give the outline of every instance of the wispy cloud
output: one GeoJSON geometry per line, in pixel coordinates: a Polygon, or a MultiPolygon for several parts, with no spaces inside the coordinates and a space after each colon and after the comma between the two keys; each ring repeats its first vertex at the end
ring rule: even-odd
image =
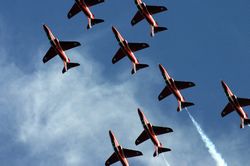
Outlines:
{"type": "MultiPolygon", "coordinates": [[[[3,66],[3,73],[4,77],[0,78],[4,82],[2,90],[4,94],[9,99],[4,101],[10,105],[13,110],[15,116],[13,123],[17,126],[16,134],[17,142],[23,145],[28,153],[28,160],[40,165],[67,165],[71,166],[86,165],[103,165],[105,161],[113,152],[108,135],[108,130],[112,129],[123,147],[140,150],[144,153],[144,157],[135,158],[129,160],[131,164],[147,166],[156,165],[164,165],[166,164],[161,157],[153,158],[153,147],[150,140],[143,144],[137,147],[133,143],[142,130],[142,128],[136,111],[138,107],[144,107],[138,102],[137,89],[139,84],[133,82],[135,80],[116,83],[107,80],[102,72],[102,66],[90,58],[86,58],[88,54],[81,55],[73,51],[71,53],[78,57],[76,61],[81,63],[81,67],[70,70],[64,75],[61,74],[62,62],[56,60],[45,65],[41,64],[37,59],[35,71],[32,73],[23,73],[15,64],[3,66]]],[[[194,136],[194,132],[188,131],[187,127],[178,125],[173,120],[169,119],[168,124],[175,124],[173,137],[165,136],[159,138],[166,147],[170,147],[173,151],[166,154],[168,162],[172,165],[176,163],[186,164],[195,162],[199,163],[198,157],[192,154],[198,154],[202,150],[198,148],[191,154],[186,154],[190,149],[192,142],[198,141],[194,136]],[[190,141],[187,146],[185,142],[187,137],[190,141]],[[177,159],[183,157],[188,159],[181,161],[177,159]]],[[[153,116],[155,113],[148,113],[149,118],[153,124],[157,125],[159,121],[166,121],[153,116]]],[[[149,110],[154,108],[147,108],[145,111],[149,110]]]]}
{"type": "MultiPolygon", "coordinates": [[[[137,158],[129,159],[130,165],[156,166],[166,165],[161,156],[157,158],[153,158],[153,147],[150,140],[137,147],[133,143],[142,130],[142,128],[136,111],[138,107],[143,107],[144,104],[139,101],[137,90],[140,89],[140,83],[135,83],[135,80],[120,79],[119,82],[113,83],[105,77],[105,73],[102,72],[103,66],[92,59],[90,53],[84,52],[80,53],[70,50],[70,54],[74,55],[74,61],[82,63],[79,68],[72,69],[64,75],[61,74],[62,64],[58,57],[45,65],[41,63],[41,59],[37,58],[43,56],[44,50],[38,52],[38,56],[32,60],[36,67],[32,73],[26,73],[13,62],[9,62],[5,56],[7,54],[3,48],[0,62],[1,66],[0,88],[1,92],[1,111],[5,111],[8,116],[1,116],[2,119],[9,117],[9,125],[13,125],[15,129],[11,135],[14,139],[4,141],[14,141],[19,147],[14,148],[23,148],[25,152],[16,162],[20,165],[27,165],[27,164],[52,166],[57,165],[75,166],[86,165],[103,165],[105,161],[113,152],[108,135],[108,130],[112,129],[123,147],[140,150],[144,153],[144,156],[137,158]]],[[[172,165],[200,165],[205,163],[210,163],[210,157],[202,152],[202,146],[198,146],[194,149],[193,144],[199,144],[199,138],[196,137],[195,131],[190,130],[190,126],[186,126],[182,124],[178,123],[176,119],[168,119],[167,122],[173,126],[174,132],[171,136],[164,135],[159,137],[164,146],[169,147],[174,151],[165,154],[168,162],[172,165]]],[[[149,119],[154,125],[163,124],[166,119],[158,119],[155,108],[145,108],[148,113],[149,119]]],[[[9,130],[8,125],[5,130],[9,130]]]]}

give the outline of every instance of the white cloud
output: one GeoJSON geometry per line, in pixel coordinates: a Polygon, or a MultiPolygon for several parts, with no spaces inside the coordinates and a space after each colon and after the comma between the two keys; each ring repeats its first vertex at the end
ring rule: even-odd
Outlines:
{"type": "MultiPolygon", "coordinates": [[[[139,97],[134,96],[139,94],[136,90],[143,91],[139,88],[146,86],[138,83],[139,79],[118,79],[123,81],[113,83],[107,79],[102,71],[103,66],[93,60],[91,54],[85,52],[80,54],[73,51],[68,52],[73,55],[72,61],[81,63],[80,67],[72,69],[67,73],[62,76],[61,71],[63,66],[59,58],[53,60],[47,64],[42,64],[41,59],[35,58],[35,71],[31,73],[25,73],[13,63],[7,61],[4,55],[0,61],[1,66],[0,89],[2,93],[0,103],[7,105],[14,111],[11,114],[17,115],[12,119],[12,123],[17,127],[16,140],[28,150],[27,160],[36,165],[45,166],[63,165],[67,166],[90,165],[103,165],[105,161],[113,152],[107,130],[112,129],[123,147],[140,150],[144,153],[144,156],[136,158],[129,159],[130,165],[159,166],[164,165],[163,157],[153,158],[152,156],[154,151],[152,143],[148,141],[137,147],[134,145],[134,141],[141,132],[142,128],[136,111],[139,106],[146,114],[146,115],[153,125],[162,125],[174,128],[174,133],[158,137],[164,146],[172,149],[174,151],[164,154],[171,165],[205,165],[203,164],[212,165],[215,163],[211,159],[193,127],[182,123],[184,113],[176,113],[176,117],[172,116],[174,120],[158,114],[158,108],[144,108],[139,97]]],[[[38,58],[45,52],[40,50],[38,58]]],[[[175,100],[172,107],[176,107],[175,100]]],[[[149,74],[150,79],[146,81],[153,80],[149,74]]],[[[0,51],[6,55],[4,50],[0,51]]],[[[176,111],[174,109],[168,111],[176,111]]]]}
{"type": "Polygon", "coordinates": [[[82,60],[79,68],[72,69],[64,75],[61,74],[61,70],[58,70],[58,66],[62,66],[60,62],[53,64],[39,65],[35,72],[31,74],[25,74],[20,71],[16,72],[19,69],[7,66],[6,69],[8,77],[12,73],[21,73],[10,76],[15,78],[15,82],[5,82],[9,92],[15,102],[12,104],[17,106],[17,117],[19,129],[18,137],[19,141],[29,146],[33,154],[49,153],[53,158],[53,153],[65,159],[65,165],[80,165],[83,163],[93,163],[87,156],[94,154],[98,151],[102,157],[103,163],[112,151],[108,135],[108,130],[113,129],[121,137],[131,121],[138,121],[135,110],[138,106],[133,95],[133,87],[128,83],[122,83],[118,85],[114,85],[110,83],[106,83],[98,68],[99,65],[84,58],[78,58],[82,60]]]}
{"type": "MultiPolygon", "coordinates": [[[[116,83],[107,80],[101,70],[101,65],[88,58],[89,54],[83,55],[73,52],[76,58],[72,61],[80,62],[82,66],[70,70],[64,75],[61,74],[62,62],[58,59],[45,65],[38,63],[34,72],[29,74],[25,74],[14,65],[7,65],[3,67],[5,77],[4,79],[5,95],[10,96],[16,116],[15,122],[18,127],[17,140],[29,150],[29,160],[36,158],[46,158],[46,161],[36,161],[38,165],[63,165],[67,166],[90,165],[102,165],[105,161],[113,152],[107,130],[112,129],[122,146],[131,149],[141,150],[145,155],[137,158],[129,159],[131,165],[143,165],[148,166],[157,165],[164,165],[164,161],[162,157],[156,158],[152,157],[154,150],[152,143],[148,141],[137,147],[134,145],[134,141],[142,131],[142,129],[137,112],[139,106],[146,114],[153,125],[161,125],[166,120],[161,117],[156,116],[150,109],[157,111],[156,109],[150,108],[143,108],[135,95],[140,84],[136,83],[132,80],[116,83]]],[[[167,121],[175,132],[171,134],[158,137],[164,146],[172,149],[173,151],[166,154],[166,158],[171,165],[177,165],[176,163],[183,165],[189,165],[195,161],[195,165],[201,163],[197,155],[201,154],[202,148],[199,146],[192,150],[193,143],[202,145],[194,130],[189,130],[190,126],[183,126],[173,120],[169,119],[167,121]]],[[[204,153],[203,160],[210,162],[208,154],[204,153]]]]}

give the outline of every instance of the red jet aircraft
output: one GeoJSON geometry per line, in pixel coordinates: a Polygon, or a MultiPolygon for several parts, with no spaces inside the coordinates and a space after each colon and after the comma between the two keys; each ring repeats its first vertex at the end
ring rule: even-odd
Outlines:
{"type": "Polygon", "coordinates": [[[152,16],[154,14],[162,12],[167,10],[167,8],[163,6],[151,6],[147,5],[141,0],[135,0],[135,3],[138,9],[137,13],[136,13],[131,22],[132,26],[133,26],[139,22],[144,19],[148,20],[147,21],[151,26],[151,36],[153,37],[155,33],[166,30],[168,29],[165,27],[159,27],[157,22],[156,22],[152,16]]]}
{"type": "Polygon", "coordinates": [[[138,151],[122,148],[119,144],[117,140],[112,132],[113,131],[109,131],[109,133],[111,141],[113,147],[115,152],[114,152],[106,162],[105,165],[108,166],[113,164],[117,162],[118,161],[120,161],[121,162],[123,166],[129,166],[127,158],[139,156],[144,155],[139,151],[138,151]]]}
{"type": "Polygon", "coordinates": [[[164,127],[152,126],[151,123],[149,123],[142,111],[138,108],[138,113],[142,124],[144,129],[142,133],[140,135],[135,142],[136,145],[138,145],[147,140],[150,139],[153,143],[155,147],[155,151],[153,155],[154,157],[160,155],[158,154],[165,152],[170,151],[172,150],[168,148],[164,148],[160,142],[157,137],[157,135],[165,134],[166,133],[172,132],[174,131],[170,128],[164,127]]]}
{"type": "Polygon", "coordinates": [[[75,2],[73,6],[70,10],[68,14],[68,18],[70,19],[71,18],[77,14],[81,11],[87,16],[88,20],[88,24],[87,29],[90,29],[93,25],[104,22],[104,20],[100,19],[96,19],[95,17],[90,10],[89,7],[96,5],[100,3],[104,2],[104,0],[75,0],[75,2]]]}
{"type": "Polygon", "coordinates": [[[114,64],[123,58],[127,55],[130,60],[131,60],[133,67],[131,73],[132,74],[137,73],[135,72],[141,69],[149,66],[146,64],[140,64],[136,57],[135,56],[133,52],[149,47],[150,46],[146,43],[128,43],[121,35],[115,27],[112,27],[112,30],[118,42],[119,42],[120,48],[115,55],[112,60],[113,65],[114,64]]]}
{"type": "Polygon", "coordinates": [[[185,89],[188,88],[195,86],[196,85],[192,82],[176,81],[172,78],[169,75],[164,67],[160,64],[159,63],[159,67],[163,77],[167,85],[163,90],[158,97],[159,102],[160,101],[171,94],[173,94],[176,98],[178,102],[178,106],[177,110],[178,112],[182,110],[183,108],[188,107],[194,105],[194,104],[190,102],[186,102],[183,97],[179,90],[185,89]]]}
{"type": "Polygon", "coordinates": [[[43,59],[44,64],[53,58],[58,54],[62,60],[64,64],[64,69],[63,67],[62,73],[64,73],[69,69],[81,65],[78,63],[71,63],[69,58],[67,56],[64,51],[76,47],[80,46],[80,44],[79,42],[71,41],[60,41],[56,38],[54,36],[51,31],[48,27],[49,26],[43,25],[43,27],[46,33],[48,38],[50,41],[51,46],[50,48],[47,52],[43,59]]]}
{"type": "Polygon", "coordinates": [[[250,123],[250,119],[248,119],[248,115],[247,114],[243,109],[242,107],[250,105],[250,99],[240,98],[236,97],[232,92],[224,81],[221,81],[223,88],[228,98],[229,102],[224,109],[221,114],[222,118],[223,117],[227,115],[235,110],[239,114],[241,121],[240,128],[244,128],[244,125],[249,125],[250,123]]]}

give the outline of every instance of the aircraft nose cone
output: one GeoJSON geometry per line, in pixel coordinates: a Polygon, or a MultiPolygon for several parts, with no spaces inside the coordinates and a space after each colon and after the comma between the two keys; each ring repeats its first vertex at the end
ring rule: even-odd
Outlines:
{"type": "Polygon", "coordinates": [[[227,89],[227,86],[225,82],[223,81],[221,81],[222,87],[225,89],[227,89]]]}
{"type": "Polygon", "coordinates": [[[164,69],[162,65],[160,64],[159,63],[159,67],[161,71],[164,71],[164,69]]]}
{"type": "Polygon", "coordinates": [[[142,113],[139,107],[138,109],[138,114],[141,115],[142,113]]]}
{"type": "Polygon", "coordinates": [[[116,28],[113,26],[112,25],[112,30],[115,34],[117,32],[116,28]]]}
{"type": "Polygon", "coordinates": [[[138,108],[138,112],[140,119],[143,119],[143,115],[142,111],[138,108]]]}
{"type": "Polygon", "coordinates": [[[49,34],[49,29],[47,25],[45,23],[43,26],[44,30],[47,34],[48,36],[49,34]]]}
{"type": "Polygon", "coordinates": [[[109,131],[109,135],[112,135],[112,131],[110,129],[109,131]]]}
{"type": "Polygon", "coordinates": [[[166,74],[164,73],[167,73],[166,69],[160,64],[159,63],[159,68],[163,76],[166,74]]]}
{"type": "Polygon", "coordinates": [[[114,136],[111,130],[109,130],[109,135],[111,139],[114,139],[114,136]]]}
{"type": "Polygon", "coordinates": [[[48,30],[48,28],[46,24],[43,24],[43,26],[44,30],[48,30]]]}

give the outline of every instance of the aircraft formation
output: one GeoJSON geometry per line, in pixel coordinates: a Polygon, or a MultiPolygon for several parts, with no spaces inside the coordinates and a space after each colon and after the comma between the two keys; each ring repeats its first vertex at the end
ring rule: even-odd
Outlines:
{"type": "MultiPolygon", "coordinates": [[[[149,67],[149,64],[144,64],[139,62],[135,55],[135,52],[149,47],[149,44],[142,42],[134,43],[126,41],[115,26],[112,26],[112,31],[120,47],[112,59],[112,63],[115,64],[122,59],[127,56],[132,65],[131,75],[135,74],[139,70],[149,67]]],[[[80,46],[81,44],[76,41],[61,41],[55,37],[47,25],[44,24],[43,27],[51,46],[43,58],[43,63],[46,63],[57,55],[61,58],[64,66],[62,70],[62,74],[66,72],[70,69],[81,65],[73,62],[72,63],[64,51],[80,46]]],[[[143,131],[135,141],[135,145],[138,145],[150,139],[154,146],[153,158],[164,152],[172,151],[170,150],[172,149],[164,147],[157,137],[159,135],[165,134],[173,132],[173,129],[166,127],[153,126],[147,119],[144,113],[138,107],[138,115],[143,127],[143,131]]],[[[159,69],[166,84],[166,85],[160,93],[157,99],[160,101],[173,94],[177,100],[178,104],[177,111],[179,112],[183,109],[194,105],[194,103],[186,101],[180,91],[184,89],[190,88],[195,86],[196,83],[184,81],[175,81],[168,73],[161,63],[159,65],[159,69]]],[[[133,26],[145,19],[149,24],[151,28],[149,36],[154,37],[156,33],[167,30],[167,27],[160,27],[153,17],[154,14],[160,13],[169,10],[163,6],[151,6],[146,4],[140,0],[134,0],[136,6],[138,10],[131,21],[131,25],[133,26]]],[[[241,122],[239,127],[243,129],[245,125],[250,125],[250,120],[247,114],[244,110],[243,107],[250,105],[250,99],[240,98],[236,97],[232,92],[224,81],[220,81],[224,90],[229,102],[220,115],[224,117],[235,110],[239,114],[241,122]]],[[[111,165],[119,161],[124,166],[129,166],[128,160],[127,158],[135,157],[144,155],[140,151],[123,148],[118,142],[113,132],[109,129],[109,135],[114,151],[104,164],[107,166],[111,165]]],[[[95,25],[104,22],[104,20],[95,18],[94,14],[90,11],[90,7],[104,2],[104,0],[75,0],[74,4],[67,15],[68,19],[70,19],[81,12],[87,17],[88,21],[87,29],[91,28],[95,25]]]]}

